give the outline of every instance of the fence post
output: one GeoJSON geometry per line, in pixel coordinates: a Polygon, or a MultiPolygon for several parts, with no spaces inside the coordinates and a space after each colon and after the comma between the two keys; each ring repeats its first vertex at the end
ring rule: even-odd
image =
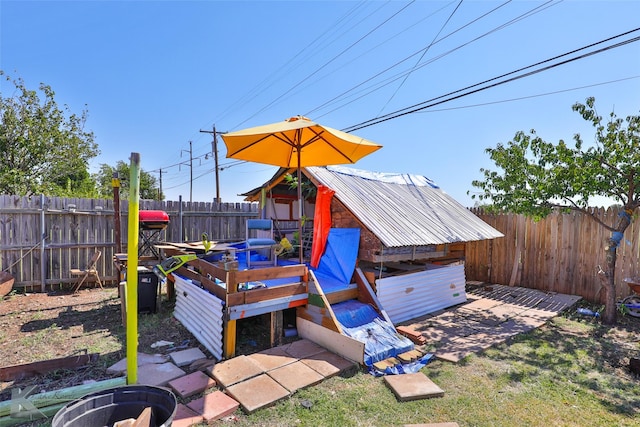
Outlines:
{"type": "Polygon", "coordinates": [[[182,197],[183,196],[179,195],[179,227],[178,240],[181,244],[183,241],[183,214],[182,197]]]}
{"type": "Polygon", "coordinates": [[[46,292],[46,262],[45,258],[46,240],[45,217],[44,194],[40,194],[40,205],[41,209],[40,213],[41,233],[40,257],[41,277],[41,292],[46,292]]]}

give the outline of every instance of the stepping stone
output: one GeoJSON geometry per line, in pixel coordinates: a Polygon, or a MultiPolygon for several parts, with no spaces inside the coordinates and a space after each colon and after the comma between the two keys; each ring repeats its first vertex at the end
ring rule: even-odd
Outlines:
{"type": "Polygon", "coordinates": [[[423,374],[418,372],[409,374],[391,375],[384,376],[384,380],[400,401],[407,401],[414,400],[437,397],[443,397],[444,391],[423,374]]]}
{"type": "MultiPolygon", "coordinates": [[[[138,367],[148,364],[161,364],[167,362],[168,358],[159,354],[151,355],[143,353],[137,353],[137,363],[138,367]]],[[[127,370],[127,357],[119,361],[107,369],[107,374],[112,374],[123,375],[127,370]]]]}
{"type": "Polygon", "coordinates": [[[174,427],[189,427],[200,423],[204,420],[203,416],[197,413],[185,405],[178,403],[175,415],[171,424],[174,427]]]}
{"type": "Polygon", "coordinates": [[[156,386],[166,386],[169,382],[186,374],[187,373],[170,362],[168,362],[161,364],[147,364],[138,368],[138,379],[137,383],[140,384],[156,386]]]}
{"type": "Polygon", "coordinates": [[[324,377],[328,378],[338,374],[341,372],[357,368],[356,362],[352,362],[334,353],[327,351],[323,352],[300,360],[300,361],[314,370],[324,377]]]}
{"type": "Polygon", "coordinates": [[[267,407],[284,398],[290,395],[286,389],[267,374],[263,374],[258,376],[231,386],[227,389],[227,393],[239,402],[245,412],[250,414],[261,408],[267,407]]]}
{"type": "Polygon", "coordinates": [[[263,373],[264,371],[253,361],[249,357],[242,355],[231,359],[229,359],[215,365],[211,372],[214,379],[221,385],[226,388],[241,381],[254,377],[263,373]]]}
{"type": "Polygon", "coordinates": [[[292,393],[300,389],[320,383],[324,378],[322,375],[305,364],[299,361],[270,371],[267,374],[292,393]]]}
{"type": "Polygon", "coordinates": [[[206,421],[209,422],[220,419],[233,413],[239,406],[238,402],[221,391],[217,391],[205,395],[201,398],[190,402],[186,405],[198,414],[201,414],[206,421]]]}
{"type": "Polygon", "coordinates": [[[189,348],[187,349],[171,353],[169,355],[174,363],[179,367],[185,366],[189,365],[195,361],[202,359],[206,359],[206,355],[198,348],[189,348]]]}
{"type": "Polygon", "coordinates": [[[197,370],[204,371],[208,369],[213,369],[213,367],[216,363],[216,359],[200,359],[190,364],[189,369],[189,371],[195,371],[197,370]]]}
{"type": "Polygon", "coordinates": [[[272,370],[297,361],[297,359],[289,355],[280,347],[275,347],[258,353],[250,354],[248,357],[265,372],[272,370]]]}
{"type": "Polygon", "coordinates": [[[291,356],[299,359],[311,356],[326,351],[326,349],[311,341],[306,339],[295,341],[286,348],[286,352],[291,356]]]}
{"type": "Polygon", "coordinates": [[[185,398],[201,393],[210,388],[215,386],[216,384],[215,380],[200,371],[195,371],[195,372],[171,381],[168,384],[180,397],[185,398]]]}

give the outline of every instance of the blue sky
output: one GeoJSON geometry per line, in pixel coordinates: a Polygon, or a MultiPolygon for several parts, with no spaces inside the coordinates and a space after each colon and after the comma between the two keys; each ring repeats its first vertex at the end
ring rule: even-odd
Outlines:
{"type": "MultiPolygon", "coordinates": [[[[68,105],[73,113],[88,109],[87,129],[94,131],[101,153],[91,165],[93,172],[103,163],[128,162],[131,152],[139,152],[143,169],[160,177],[168,200],[185,200],[210,201],[216,196],[211,136],[199,130],[230,131],[275,122],[300,114],[333,128],[345,129],[601,41],[640,27],[640,1],[381,1],[14,1],[0,0],[0,69],[35,90],[41,82],[53,87],[59,105],[68,105]],[[190,183],[189,143],[193,156],[193,187],[190,183]]],[[[593,143],[593,128],[570,109],[572,105],[594,95],[600,115],[614,111],[621,117],[640,114],[640,42],[634,42],[426,109],[352,132],[385,146],[352,167],[374,171],[421,174],[433,180],[465,206],[473,206],[471,181],[481,178],[480,168],[493,166],[484,149],[509,141],[517,131],[535,129],[546,141],[570,140],[576,132],[593,143]]],[[[242,201],[238,194],[256,187],[271,177],[277,168],[254,163],[239,163],[226,158],[225,146],[219,137],[220,188],[223,202],[242,201]]],[[[640,35],[636,31],[615,41],[629,40],[640,35]]],[[[4,97],[10,86],[3,82],[0,86],[4,97]]]]}

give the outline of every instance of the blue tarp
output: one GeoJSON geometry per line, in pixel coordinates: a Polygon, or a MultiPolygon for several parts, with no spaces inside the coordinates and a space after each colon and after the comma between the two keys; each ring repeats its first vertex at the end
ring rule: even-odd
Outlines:
{"type": "MultiPolygon", "coordinates": [[[[331,305],[334,313],[343,330],[344,334],[365,344],[364,364],[371,366],[376,362],[401,354],[414,348],[413,343],[405,337],[398,334],[393,325],[385,321],[372,306],[356,300],[349,300],[331,305]]],[[[360,229],[354,228],[332,228],[329,233],[326,248],[318,267],[314,272],[322,288],[326,292],[345,288],[350,285],[352,276],[355,269],[360,236],[360,229]]]]}
{"type": "Polygon", "coordinates": [[[324,254],[321,258],[317,269],[315,270],[322,275],[335,278],[338,281],[346,285],[351,284],[351,279],[355,269],[357,257],[360,235],[360,228],[332,228],[329,233],[324,254]]]}
{"type": "Polygon", "coordinates": [[[344,334],[365,344],[364,364],[371,367],[376,362],[395,356],[413,349],[414,345],[409,339],[397,333],[393,325],[381,318],[372,306],[355,300],[348,300],[331,306],[342,328],[344,334]]]}

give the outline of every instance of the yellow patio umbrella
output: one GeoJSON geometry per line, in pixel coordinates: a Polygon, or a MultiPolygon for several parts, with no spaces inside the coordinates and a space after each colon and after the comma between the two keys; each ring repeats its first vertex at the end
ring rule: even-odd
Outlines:
{"type": "MultiPolygon", "coordinates": [[[[227,149],[226,157],[287,168],[297,168],[297,186],[299,209],[299,237],[302,241],[302,215],[301,168],[311,166],[324,166],[338,164],[352,164],[383,146],[348,133],[318,124],[303,116],[295,116],[283,121],[271,124],[259,126],[221,135],[227,149]]],[[[300,248],[300,263],[303,262],[302,248],[300,248]]]]}

